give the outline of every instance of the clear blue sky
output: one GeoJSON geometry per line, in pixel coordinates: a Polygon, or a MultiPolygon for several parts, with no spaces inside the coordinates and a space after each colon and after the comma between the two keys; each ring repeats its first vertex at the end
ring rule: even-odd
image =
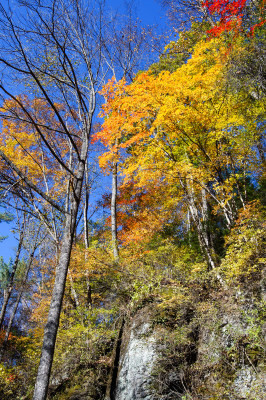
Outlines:
{"type": "MultiPolygon", "coordinates": [[[[135,8],[136,16],[141,20],[144,25],[156,25],[160,26],[160,31],[166,30],[168,29],[166,16],[165,15],[165,11],[161,6],[159,0],[135,0],[135,8]]],[[[14,256],[14,253],[17,242],[10,231],[14,225],[12,222],[8,224],[3,222],[0,225],[0,236],[4,236],[8,235],[9,238],[0,243],[0,256],[4,257],[5,261],[8,261],[9,258],[14,256]]],[[[121,15],[125,15],[126,11],[125,5],[126,1],[122,0],[107,0],[108,6],[119,14],[121,15]]],[[[8,2],[5,0],[1,0],[1,4],[5,6],[8,2]]],[[[15,3],[11,0],[10,3],[11,6],[15,3]]]]}
{"type": "MultiPolygon", "coordinates": [[[[0,256],[4,256],[3,257],[6,262],[8,261],[10,257],[13,257],[15,250],[15,249],[17,242],[10,231],[12,228],[12,222],[8,223],[2,222],[0,225],[0,236],[8,236],[8,239],[3,240],[0,244],[0,256]]],[[[1,207],[0,212],[4,212],[4,211],[1,207]]]]}
{"type": "MultiPolygon", "coordinates": [[[[135,0],[135,6],[137,15],[144,24],[156,24],[160,25],[162,24],[166,25],[165,10],[163,10],[160,4],[160,0],[135,0]]],[[[112,8],[118,11],[119,14],[123,14],[125,11],[125,1],[121,0],[107,0],[107,4],[112,8]]]]}

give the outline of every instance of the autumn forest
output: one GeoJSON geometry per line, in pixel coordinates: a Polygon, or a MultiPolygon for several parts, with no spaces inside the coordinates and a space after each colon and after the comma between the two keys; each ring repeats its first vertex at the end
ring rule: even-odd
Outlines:
{"type": "MultiPolygon", "coordinates": [[[[168,21],[169,31],[162,34],[158,27],[146,26],[134,15],[134,2],[127,2],[124,13],[115,12],[102,0],[18,0],[0,4],[0,227],[7,223],[11,226],[16,245],[9,260],[0,253],[0,398],[4,400],[142,400],[264,400],[265,323],[265,163],[266,27],[265,0],[158,0],[168,21]],[[148,396],[122,394],[118,381],[135,326],[149,326],[145,338],[157,342],[154,360],[149,370],[148,396]]],[[[4,244],[7,239],[0,232],[0,239],[4,244]]]]}

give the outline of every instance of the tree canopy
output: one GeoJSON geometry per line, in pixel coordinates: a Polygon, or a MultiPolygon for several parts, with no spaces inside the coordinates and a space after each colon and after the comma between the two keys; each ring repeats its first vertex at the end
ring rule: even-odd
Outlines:
{"type": "MultiPolygon", "coordinates": [[[[152,53],[151,30],[142,28],[134,21],[132,7],[127,24],[109,17],[101,1],[27,1],[17,3],[21,13],[10,6],[0,9],[1,126],[0,131],[0,201],[8,212],[0,215],[0,222],[14,220],[14,234],[17,240],[16,251],[9,263],[0,256],[0,393],[4,399],[48,399],[86,398],[94,400],[109,396],[117,369],[118,349],[125,323],[147,304],[154,308],[153,320],[162,341],[161,362],[154,370],[156,399],[232,399],[233,382],[244,364],[259,380],[262,369],[263,351],[262,339],[263,279],[265,228],[265,64],[265,0],[163,1],[173,24],[174,39],[170,40],[156,62],[152,53]],[[215,334],[228,335],[228,343],[210,344],[217,361],[194,354],[204,334],[202,326],[215,334]],[[223,313],[231,314],[246,327],[244,333],[221,323],[223,313]],[[185,378],[170,390],[167,384],[171,368],[180,370],[185,378]],[[112,187],[105,188],[108,174],[112,174],[112,187]],[[143,64],[143,58],[149,58],[149,67],[143,64]]],[[[258,383],[252,400],[262,399],[263,387],[258,383]]]]}

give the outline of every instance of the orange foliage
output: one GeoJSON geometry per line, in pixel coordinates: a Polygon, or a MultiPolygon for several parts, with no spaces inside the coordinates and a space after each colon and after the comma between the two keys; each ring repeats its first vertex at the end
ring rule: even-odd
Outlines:
{"type": "MultiPolygon", "coordinates": [[[[0,136],[0,148],[5,154],[20,170],[25,175],[30,178],[31,182],[47,192],[48,190],[51,197],[58,198],[66,192],[67,179],[66,172],[62,169],[54,156],[52,156],[48,146],[51,146],[58,157],[66,162],[69,156],[69,144],[65,136],[61,131],[60,126],[53,111],[47,105],[46,101],[39,99],[30,100],[26,95],[18,96],[19,103],[23,106],[19,106],[15,100],[11,99],[5,101],[1,109],[3,114],[2,121],[2,128],[0,136]],[[29,116],[25,110],[30,110],[32,116],[34,114],[34,120],[29,116]]],[[[57,105],[57,108],[64,114],[63,106],[57,105]]],[[[65,112],[65,119],[67,117],[65,112]]]]}
{"type": "Polygon", "coordinates": [[[130,85],[125,85],[124,81],[117,83],[110,81],[104,91],[107,102],[104,106],[101,114],[105,119],[97,136],[109,149],[100,158],[101,167],[108,168],[114,160],[120,160],[120,170],[124,178],[120,191],[121,196],[118,202],[120,211],[118,215],[120,228],[119,237],[124,242],[146,240],[163,225],[172,220],[171,213],[176,214],[177,209],[185,208],[190,200],[189,195],[200,202],[203,188],[212,198],[214,212],[227,213],[228,204],[234,195],[236,182],[242,178],[241,173],[233,171],[241,171],[246,160],[254,161],[254,171],[257,167],[256,156],[252,149],[255,135],[259,135],[257,123],[250,122],[250,118],[245,119],[247,109],[255,114],[251,121],[255,121],[260,107],[245,104],[249,99],[244,95],[242,99],[224,90],[223,84],[225,79],[223,72],[224,61],[228,58],[228,49],[220,39],[212,37],[211,41],[198,43],[191,58],[173,73],[163,72],[156,76],[149,72],[140,73],[130,85]],[[226,172],[227,179],[220,174],[223,168],[226,172]]]}

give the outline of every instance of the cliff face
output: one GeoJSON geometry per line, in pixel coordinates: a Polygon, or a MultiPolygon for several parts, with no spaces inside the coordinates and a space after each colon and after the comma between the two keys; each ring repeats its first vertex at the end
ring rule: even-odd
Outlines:
{"type": "Polygon", "coordinates": [[[169,301],[168,305],[156,302],[137,311],[125,325],[121,343],[117,380],[110,399],[114,400],[176,400],[180,399],[245,400],[263,400],[266,394],[263,367],[263,329],[256,309],[243,301],[237,304],[235,298],[224,294],[217,297],[211,306],[203,302],[196,304],[191,301],[181,303],[177,293],[173,294],[174,300],[169,301]]]}
{"type": "MultiPolygon", "coordinates": [[[[265,276],[262,269],[262,250],[258,248],[255,255],[249,256],[249,265],[245,259],[246,271],[239,273],[231,285],[228,277],[224,287],[218,283],[212,271],[197,269],[194,275],[178,272],[177,276],[157,280],[152,284],[143,284],[140,279],[133,292],[124,286],[127,282],[114,287],[116,295],[109,298],[109,302],[117,301],[116,306],[105,315],[101,307],[90,332],[90,321],[83,322],[75,332],[77,337],[72,347],[66,346],[66,341],[61,340],[63,359],[58,359],[53,371],[49,398],[55,400],[233,400],[262,400],[266,397],[264,377],[265,341],[265,276]]],[[[229,251],[225,268],[233,270],[234,264],[241,256],[240,249],[234,259],[229,251]]],[[[224,271],[225,267],[222,263],[220,270],[224,271]]],[[[91,318],[96,311],[96,307],[91,313],[91,318]]]]}
{"type": "Polygon", "coordinates": [[[152,370],[157,357],[156,344],[156,338],[154,333],[151,329],[151,325],[150,316],[147,309],[143,309],[134,317],[130,325],[126,334],[124,335],[122,343],[121,355],[119,363],[118,377],[115,390],[114,397],[115,400],[122,400],[126,399],[131,400],[143,399],[148,400],[152,400],[154,397],[150,387],[152,382],[152,370]]]}
{"type": "MultiPolygon", "coordinates": [[[[263,316],[263,293],[259,281],[255,292],[250,291],[236,296],[234,292],[202,290],[187,291],[177,284],[165,286],[156,292],[152,293],[128,313],[117,332],[115,341],[106,342],[106,347],[101,349],[107,355],[98,357],[95,363],[79,364],[76,369],[66,374],[64,369],[58,370],[57,381],[53,380],[54,390],[49,398],[59,400],[78,400],[82,399],[99,400],[253,400],[264,400],[266,393],[263,361],[265,357],[264,343],[266,331],[263,316]]],[[[99,340],[99,344],[107,337],[102,336],[99,340]]],[[[65,366],[71,369],[68,361],[65,366]]],[[[254,291],[254,283],[250,287],[254,291]]]]}

